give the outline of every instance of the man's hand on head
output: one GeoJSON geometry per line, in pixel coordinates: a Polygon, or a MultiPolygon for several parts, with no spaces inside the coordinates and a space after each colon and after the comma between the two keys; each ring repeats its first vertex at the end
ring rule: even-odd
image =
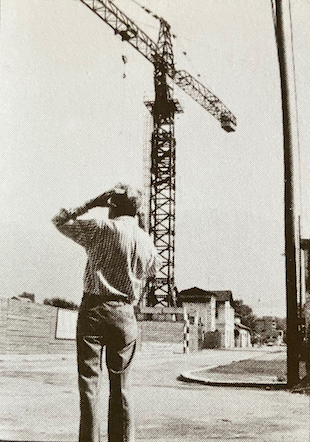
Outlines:
{"type": "Polygon", "coordinates": [[[95,198],[86,203],[85,206],[88,210],[89,209],[96,207],[107,207],[109,206],[108,202],[114,193],[115,195],[115,189],[110,189],[112,190],[107,191],[95,198]]]}

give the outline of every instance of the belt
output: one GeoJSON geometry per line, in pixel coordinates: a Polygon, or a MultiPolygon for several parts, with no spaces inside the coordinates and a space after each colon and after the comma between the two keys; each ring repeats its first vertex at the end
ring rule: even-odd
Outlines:
{"type": "Polygon", "coordinates": [[[100,298],[102,302],[116,301],[121,302],[129,303],[128,301],[128,297],[122,297],[121,295],[117,296],[118,295],[107,297],[103,295],[99,295],[94,293],[84,292],[84,296],[89,296],[93,297],[100,298]]]}

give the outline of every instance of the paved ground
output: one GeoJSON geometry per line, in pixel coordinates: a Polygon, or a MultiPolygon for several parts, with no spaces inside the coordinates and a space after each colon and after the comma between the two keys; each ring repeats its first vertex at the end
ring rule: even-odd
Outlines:
{"type": "MultiPolygon", "coordinates": [[[[205,350],[196,354],[183,355],[178,348],[149,346],[144,348],[137,355],[132,374],[133,391],[135,402],[136,427],[137,440],[148,442],[192,442],[204,441],[229,442],[233,441],[288,442],[309,442],[309,397],[284,391],[276,391],[259,388],[221,387],[178,381],[179,374],[204,369],[209,366],[220,365],[243,359],[269,357],[265,354],[270,349],[226,350],[205,350]]],[[[78,424],[78,399],[75,360],[75,355],[56,356],[52,355],[24,356],[0,355],[0,440],[11,441],[76,441],[78,424]]],[[[103,385],[102,417],[103,441],[107,440],[105,435],[107,402],[107,393],[106,374],[104,374],[103,385]]]]}

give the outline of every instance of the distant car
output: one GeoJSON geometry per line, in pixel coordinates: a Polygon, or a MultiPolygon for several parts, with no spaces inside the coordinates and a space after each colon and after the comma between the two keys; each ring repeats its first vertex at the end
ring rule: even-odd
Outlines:
{"type": "Polygon", "coordinates": [[[277,344],[277,340],[271,337],[270,337],[265,341],[265,345],[270,346],[278,345],[277,344]]]}

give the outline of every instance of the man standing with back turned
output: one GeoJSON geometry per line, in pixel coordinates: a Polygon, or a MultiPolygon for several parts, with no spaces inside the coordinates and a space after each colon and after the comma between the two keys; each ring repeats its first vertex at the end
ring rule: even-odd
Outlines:
{"type": "Polygon", "coordinates": [[[134,431],[132,411],[129,394],[128,371],[135,352],[137,327],[133,306],[138,303],[145,278],[149,276],[155,276],[160,260],[155,247],[149,235],[138,226],[137,217],[141,203],[141,192],[127,185],[118,184],[112,189],[72,211],[63,210],[51,220],[59,231],[84,247],[88,258],[84,276],[84,293],[79,312],[77,327],[77,353],[80,399],[80,419],[79,442],[100,442],[99,408],[101,361],[103,350],[106,346],[106,364],[108,369],[110,386],[108,428],[109,442],[134,442],[134,431]],[[109,207],[109,219],[104,221],[76,219],[92,207],[109,207]]]}

